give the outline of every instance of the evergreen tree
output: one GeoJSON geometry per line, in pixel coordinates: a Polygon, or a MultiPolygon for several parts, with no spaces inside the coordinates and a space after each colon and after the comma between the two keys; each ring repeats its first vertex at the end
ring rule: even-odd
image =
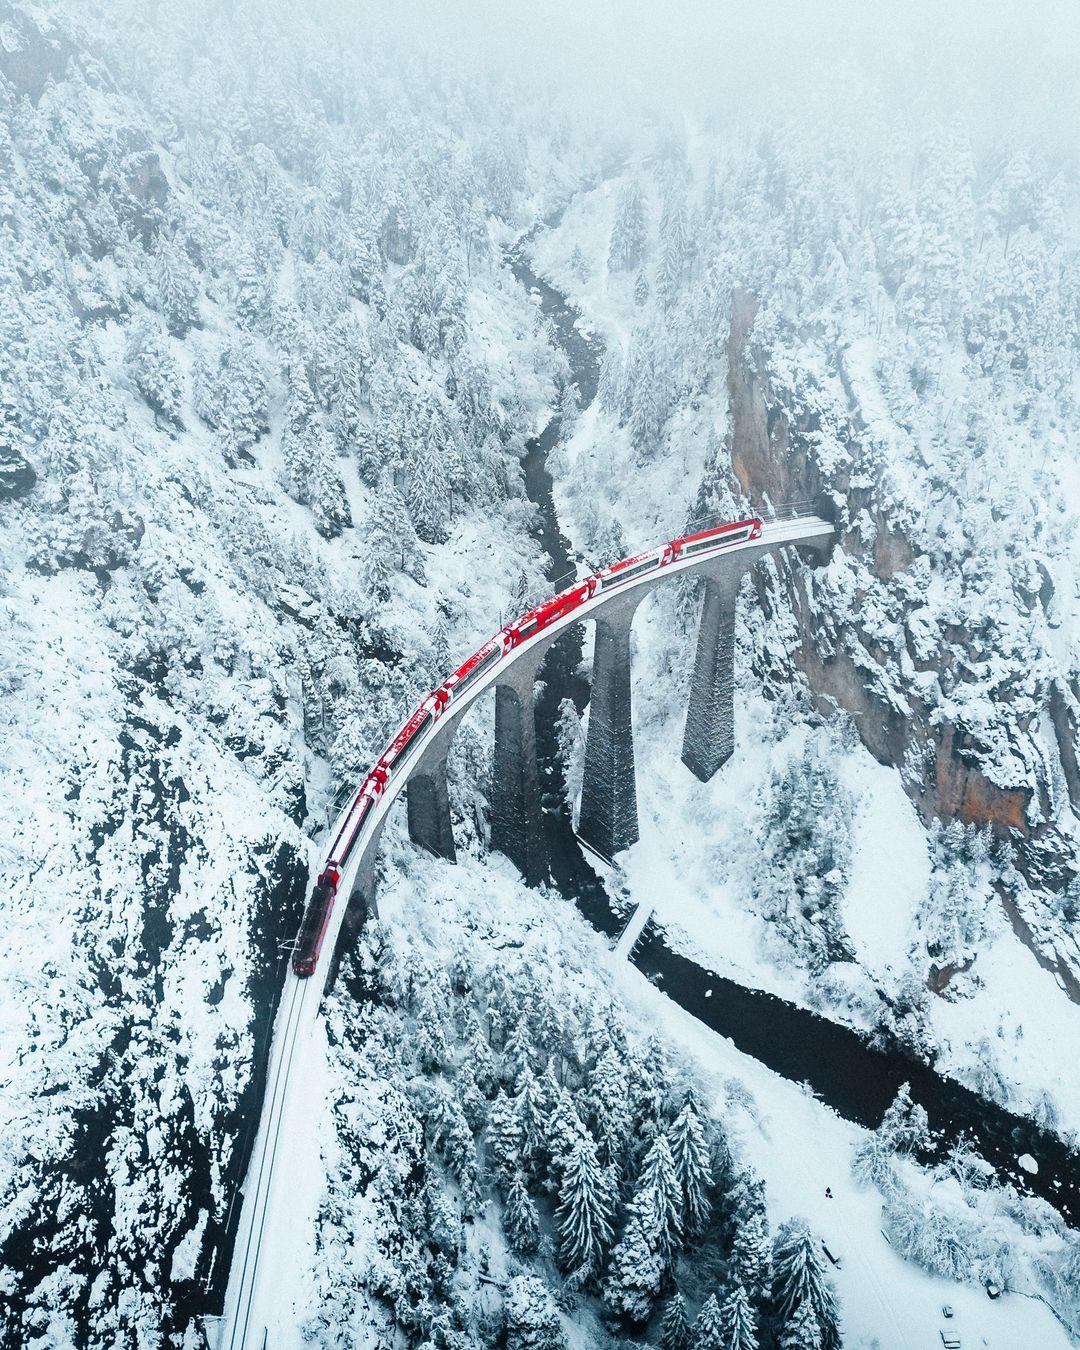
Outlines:
{"type": "Polygon", "coordinates": [[[811,1304],[803,1303],[784,1321],[779,1340],[780,1350],[824,1350],[824,1341],[821,1327],[811,1304]]]}
{"type": "Polygon", "coordinates": [[[821,1336],[821,1350],[838,1350],[840,1343],[839,1320],[833,1292],[827,1277],[818,1244],[805,1223],[798,1219],[789,1219],[779,1230],[773,1248],[773,1303],[782,1322],[785,1326],[798,1308],[807,1305],[815,1317],[821,1336]]]}
{"type": "Polygon", "coordinates": [[[532,1044],[525,1018],[519,1015],[514,1023],[503,1047],[501,1058],[503,1082],[512,1087],[525,1077],[533,1073],[532,1044]]]}
{"type": "Polygon", "coordinates": [[[517,1093],[514,1099],[514,1115],[520,1135],[519,1154],[522,1166],[527,1169],[538,1161],[545,1145],[547,1120],[541,1100],[537,1081],[533,1075],[528,1074],[519,1079],[517,1093]]]}
{"type": "Polygon", "coordinates": [[[548,1157],[552,1160],[554,1173],[558,1173],[564,1161],[571,1153],[578,1141],[588,1135],[576,1106],[573,1096],[554,1081],[552,1076],[550,1080],[553,1087],[553,1100],[549,1101],[545,1112],[544,1141],[548,1157]]]}
{"type": "Polygon", "coordinates": [[[636,269],[643,257],[646,245],[646,224],[643,198],[637,183],[632,181],[623,184],[618,195],[610,242],[608,264],[612,272],[636,269]]]}
{"type": "Polygon", "coordinates": [[[648,279],[644,269],[638,273],[635,283],[633,293],[635,304],[639,307],[644,306],[647,302],[649,296],[650,290],[648,279]]]}
{"type": "Polygon", "coordinates": [[[693,1325],[692,1350],[723,1350],[723,1327],[719,1303],[715,1294],[710,1294],[705,1301],[693,1325]]]}
{"type": "Polygon", "coordinates": [[[769,1284],[771,1253],[766,1214],[760,1210],[755,1210],[739,1220],[731,1252],[732,1265],[740,1282],[755,1303],[760,1304],[763,1300],[769,1284]]]}
{"type": "Polygon", "coordinates": [[[663,1273],[663,1264],[652,1243],[639,1215],[631,1213],[620,1239],[612,1251],[608,1273],[603,1288],[604,1301],[609,1311],[634,1323],[644,1323],[651,1315],[656,1298],[659,1294],[663,1273]]]}
{"type": "Polygon", "coordinates": [[[899,1089],[894,1100],[888,1108],[876,1132],[882,1144],[893,1152],[907,1155],[930,1146],[931,1140],[928,1118],[925,1110],[913,1102],[910,1092],[910,1084],[905,1082],[899,1089]]]}
{"type": "Polygon", "coordinates": [[[471,1129],[476,1130],[482,1127],[486,1120],[488,1112],[488,1106],[477,1084],[471,1059],[466,1058],[459,1067],[455,1079],[455,1091],[463,1113],[471,1129]]]}
{"type": "Polygon", "coordinates": [[[178,421],[182,387],[179,371],[162,335],[151,322],[143,322],[132,327],[127,334],[124,355],[125,366],[135,385],[155,414],[173,422],[178,421]]]}
{"type": "Polygon", "coordinates": [[[510,1247],[518,1256],[529,1256],[537,1250],[540,1238],[538,1217],[535,1205],[529,1195],[521,1168],[516,1168],[513,1173],[509,1186],[504,1214],[504,1225],[510,1247]]]}
{"type": "Polygon", "coordinates": [[[486,1154],[487,1163],[495,1177],[504,1185],[522,1165],[522,1133],[515,1102],[500,1088],[490,1108],[487,1121],[486,1154]]]}
{"type": "Polygon", "coordinates": [[[158,244],[156,260],[156,280],[159,305],[169,331],[175,336],[182,337],[196,324],[198,317],[197,304],[198,288],[192,268],[186,254],[173,240],[163,237],[158,244]]]}
{"type": "Polygon", "coordinates": [[[757,1350],[757,1327],[756,1318],[745,1288],[737,1281],[730,1289],[720,1309],[721,1338],[720,1343],[721,1350],[757,1350]]]}
{"type": "Polygon", "coordinates": [[[672,1251],[681,1234],[682,1191],[667,1138],[661,1133],[655,1139],[644,1160],[640,1186],[632,1205],[641,1215],[647,1231],[664,1263],[670,1261],[672,1251]]]}
{"type": "Polygon", "coordinates": [[[429,544],[444,541],[450,510],[450,496],[445,461],[438,444],[428,436],[421,440],[407,466],[406,499],[410,516],[417,535],[429,544]]]}
{"type": "Polygon", "coordinates": [[[661,1350],[689,1350],[692,1342],[692,1331],[686,1313],[685,1303],[681,1294],[677,1292],[666,1304],[660,1326],[659,1339],[661,1350]]]}
{"type": "Polygon", "coordinates": [[[559,1316],[548,1289],[540,1279],[533,1275],[521,1274],[511,1279],[507,1287],[505,1302],[507,1350],[566,1350],[566,1339],[559,1316]]]}
{"type": "Polygon", "coordinates": [[[561,1162],[562,1178],[558,1193],[557,1219],[559,1256],[564,1270],[578,1272],[590,1277],[598,1268],[611,1233],[612,1198],[609,1193],[605,1174],[598,1161],[592,1139],[582,1132],[561,1162]]]}
{"type": "Polygon", "coordinates": [[[669,1137],[675,1174],[681,1189],[682,1200],[680,1212],[685,1236],[692,1237],[699,1235],[704,1229],[710,1214],[709,1190],[712,1182],[712,1171],[709,1146],[703,1120],[693,1095],[688,1093],[682,1109],[671,1126],[669,1137]]]}

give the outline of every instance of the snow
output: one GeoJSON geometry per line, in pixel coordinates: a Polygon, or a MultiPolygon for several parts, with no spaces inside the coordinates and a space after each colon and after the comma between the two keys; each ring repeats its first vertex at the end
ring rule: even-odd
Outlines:
{"type": "MultiPolygon", "coordinates": [[[[642,1033],[659,1028],[667,1042],[689,1056],[699,1079],[730,1126],[735,1123],[737,1144],[766,1181],[770,1217],[774,1226],[793,1213],[805,1218],[843,1264],[830,1272],[839,1293],[847,1350],[915,1350],[937,1342],[945,1302],[955,1309],[955,1328],[973,1344],[1012,1350],[1031,1344],[1063,1350],[1071,1343],[1046,1306],[1016,1294],[990,1301],[983,1290],[936,1279],[901,1259],[881,1234],[880,1196],[851,1182],[849,1167],[852,1149],[867,1133],[840,1118],[798,1085],[781,1079],[683,1012],[619,957],[563,902],[540,904],[504,862],[464,859],[453,867],[391,843],[394,866],[380,900],[382,918],[400,947],[445,951],[456,928],[477,935],[496,952],[507,945],[565,943],[583,962],[587,978],[618,993],[642,1033]]],[[[299,1350],[305,1342],[298,1328],[311,1291],[304,1274],[310,1270],[317,1192],[283,1182],[277,1197],[283,1211],[272,1223],[263,1261],[278,1277],[263,1283],[254,1325],[266,1325],[268,1350],[299,1350]]],[[[321,1034],[304,1042],[304,1093],[282,1128],[282,1177],[308,1175],[316,1135],[324,1150],[334,1146],[329,1124],[320,1111],[335,1057],[321,1034]]],[[[912,1185],[920,1185],[918,1169],[912,1169],[912,1185]]]]}

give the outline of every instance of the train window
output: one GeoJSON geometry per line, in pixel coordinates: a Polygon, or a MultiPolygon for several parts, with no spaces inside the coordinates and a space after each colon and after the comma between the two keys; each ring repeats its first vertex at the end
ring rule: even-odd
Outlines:
{"type": "Polygon", "coordinates": [[[683,555],[691,554],[712,547],[738,542],[745,538],[751,532],[747,526],[741,529],[722,535],[715,535],[700,539],[684,545],[681,551],[683,555]]]}
{"type": "Polygon", "coordinates": [[[451,697],[455,698],[481,674],[488,669],[501,655],[501,647],[495,647],[457,682],[452,691],[451,697]]]}
{"type": "Polygon", "coordinates": [[[519,624],[517,627],[519,637],[523,637],[530,633],[537,625],[537,617],[532,615],[519,624]]]}
{"type": "Polygon", "coordinates": [[[659,556],[655,556],[628,567],[613,575],[604,578],[604,588],[611,588],[658,566],[660,561],[659,556]]]}

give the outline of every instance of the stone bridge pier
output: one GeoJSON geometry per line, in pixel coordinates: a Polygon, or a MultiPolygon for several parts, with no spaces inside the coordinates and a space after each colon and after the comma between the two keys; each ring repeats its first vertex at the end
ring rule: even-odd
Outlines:
{"type": "Polygon", "coordinates": [[[736,609],[740,585],[745,568],[735,557],[705,575],[704,589],[695,660],[682,749],[682,761],[700,781],[707,782],[734,753],[734,654],[736,609]]]}
{"type": "Polygon", "coordinates": [[[593,666],[578,833],[582,840],[603,857],[611,858],[637,841],[639,837],[632,723],[630,635],[634,614],[649,588],[641,588],[609,604],[596,616],[593,666]]]}
{"type": "Polygon", "coordinates": [[[532,886],[547,878],[549,870],[541,804],[535,730],[534,684],[549,643],[533,648],[529,655],[509,667],[496,683],[495,740],[492,781],[491,824],[491,845],[510,859],[520,870],[527,885],[532,886]]]}

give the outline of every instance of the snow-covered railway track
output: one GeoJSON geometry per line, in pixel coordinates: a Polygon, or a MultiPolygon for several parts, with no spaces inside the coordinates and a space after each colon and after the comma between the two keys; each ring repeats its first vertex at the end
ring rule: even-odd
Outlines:
{"type": "Polygon", "coordinates": [[[267,1331],[261,1318],[253,1315],[260,1272],[260,1258],[271,1202],[283,1122],[289,1097],[290,1078],[297,1044],[313,1019],[304,1017],[307,1008],[317,1011],[318,1001],[310,981],[299,979],[290,971],[286,977],[286,990],[278,1014],[267,1073],[268,1090],[265,1097],[259,1131],[250,1163],[224,1313],[217,1340],[218,1350],[243,1350],[247,1345],[263,1346],[267,1331]]]}

